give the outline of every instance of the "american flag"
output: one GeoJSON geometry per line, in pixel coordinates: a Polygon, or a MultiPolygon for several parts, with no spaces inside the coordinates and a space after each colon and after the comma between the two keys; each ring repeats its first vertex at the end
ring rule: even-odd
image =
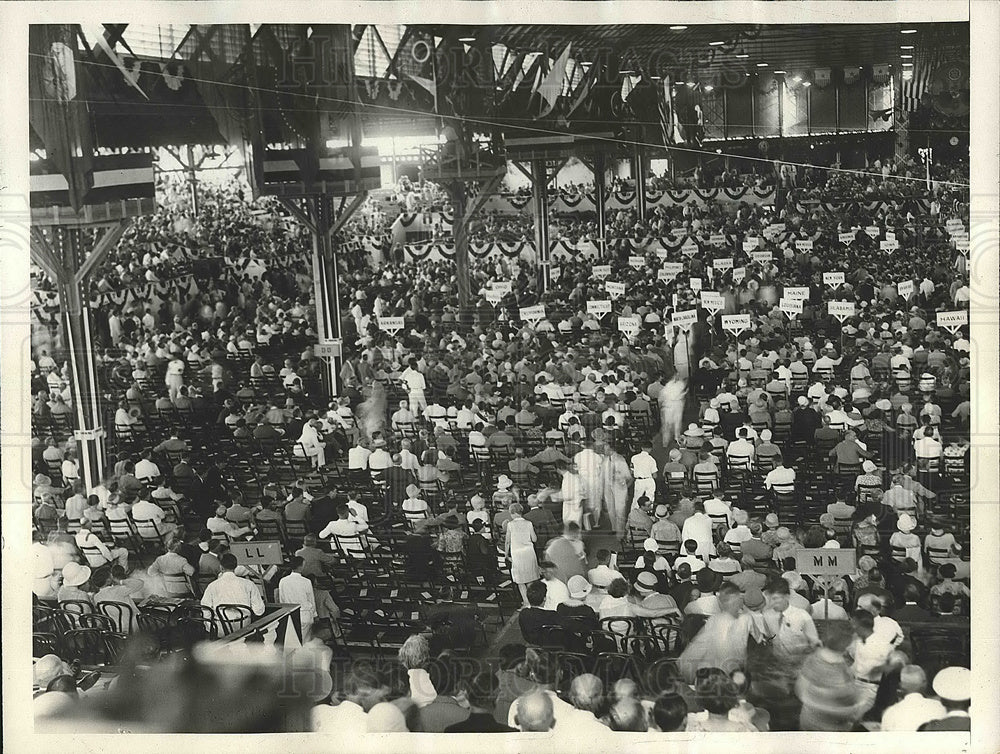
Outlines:
{"type": "Polygon", "coordinates": [[[934,73],[941,61],[940,50],[935,47],[928,49],[918,49],[913,51],[912,68],[904,68],[901,84],[901,107],[904,112],[913,112],[917,109],[934,73]]]}

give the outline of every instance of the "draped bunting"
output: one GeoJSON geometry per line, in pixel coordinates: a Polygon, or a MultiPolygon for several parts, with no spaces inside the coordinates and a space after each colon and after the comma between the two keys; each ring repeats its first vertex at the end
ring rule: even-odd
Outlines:
{"type": "Polygon", "coordinates": [[[794,202],[793,207],[795,211],[801,214],[808,214],[818,209],[830,214],[840,214],[860,209],[872,213],[895,209],[901,212],[911,212],[915,215],[927,215],[931,209],[929,200],[917,198],[903,198],[898,200],[888,200],[884,199],[861,201],[854,200],[826,201],[807,199],[794,202]]]}
{"type": "MultiPolygon", "coordinates": [[[[775,192],[754,188],[743,187],[734,189],[696,189],[653,191],[647,192],[647,207],[659,206],[668,207],[687,204],[703,205],[709,201],[732,202],[743,202],[766,205],[775,203],[775,192]]],[[[565,213],[596,212],[593,192],[580,195],[559,195],[550,202],[550,211],[556,214],[565,213]]],[[[504,214],[528,213],[533,214],[534,209],[529,197],[491,196],[486,201],[483,211],[504,214]]],[[[609,193],[606,203],[606,210],[620,210],[633,208],[636,200],[634,191],[617,191],[609,193]]]]}

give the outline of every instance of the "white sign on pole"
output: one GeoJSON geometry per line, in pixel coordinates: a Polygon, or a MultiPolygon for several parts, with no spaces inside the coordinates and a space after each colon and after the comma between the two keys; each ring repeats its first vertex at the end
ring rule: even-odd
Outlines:
{"type": "Polygon", "coordinates": [[[520,319],[533,327],[538,324],[541,320],[545,318],[545,308],[543,304],[533,306],[520,308],[519,313],[520,319]]]}
{"type": "Polygon", "coordinates": [[[908,280],[897,283],[897,294],[907,300],[914,295],[915,287],[913,280],[908,280]]]}
{"type": "Polygon", "coordinates": [[[962,239],[955,239],[955,248],[964,255],[968,255],[970,247],[970,242],[967,237],[962,239]]]}
{"type": "Polygon", "coordinates": [[[484,294],[485,299],[494,307],[498,306],[504,297],[504,292],[490,288],[485,291],[484,294]]]}
{"type": "Polygon", "coordinates": [[[633,317],[618,317],[618,328],[627,338],[632,339],[639,331],[641,324],[639,317],[633,317]]]}
{"type": "Polygon", "coordinates": [[[845,274],[842,272],[823,272],[823,280],[824,284],[834,289],[845,283],[845,274]]]}
{"type": "Polygon", "coordinates": [[[852,548],[804,548],[795,551],[795,569],[798,573],[813,576],[838,576],[853,575],[856,571],[856,551],[852,548]]]}
{"type": "Polygon", "coordinates": [[[847,232],[843,233],[840,233],[838,237],[840,243],[845,245],[849,245],[854,242],[856,238],[856,234],[852,232],[847,232]]]}
{"type": "Polygon", "coordinates": [[[611,275],[611,269],[610,265],[594,265],[591,272],[592,277],[599,279],[604,279],[611,275]]]}
{"type": "Polygon", "coordinates": [[[699,277],[690,277],[689,280],[689,286],[692,291],[697,292],[702,291],[702,279],[699,277]]]}
{"type": "Polygon", "coordinates": [[[316,357],[322,359],[333,358],[341,355],[341,343],[338,341],[317,342],[313,347],[313,352],[316,357]]]}
{"type": "Polygon", "coordinates": [[[684,265],[678,262],[665,262],[660,270],[668,276],[667,280],[673,280],[683,271],[684,265]]]}
{"type": "Polygon", "coordinates": [[[714,259],[712,265],[713,269],[721,272],[727,270],[732,269],[734,265],[732,258],[727,257],[725,258],[718,258],[714,259]]]}
{"type": "Polygon", "coordinates": [[[958,218],[951,218],[946,222],[945,227],[947,231],[951,234],[957,231],[964,230],[964,223],[962,219],[958,218]]]}
{"type": "Polygon", "coordinates": [[[881,229],[877,226],[868,226],[864,229],[866,234],[873,239],[877,239],[881,234],[881,229]]]}
{"type": "Polygon", "coordinates": [[[785,232],[787,226],[783,223],[774,223],[767,226],[764,230],[765,236],[769,235],[773,237],[777,236],[785,232]]]}
{"type": "Polygon", "coordinates": [[[742,244],[742,248],[745,253],[749,253],[760,247],[761,238],[757,237],[746,237],[742,244]]]}
{"type": "Polygon", "coordinates": [[[698,243],[692,238],[688,237],[683,244],[680,251],[687,257],[691,257],[698,253],[699,249],[698,243]]]}
{"type": "Polygon", "coordinates": [[[597,316],[599,319],[612,311],[612,303],[608,300],[591,300],[587,302],[587,312],[592,315],[597,316]]]}
{"type": "Polygon", "coordinates": [[[726,236],[722,234],[714,234],[710,236],[709,241],[711,245],[716,246],[725,246],[728,242],[726,236]]]}
{"type": "Polygon", "coordinates": [[[968,324],[968,311],[962,310],[961,311],[941,312],[937,312],[937,325],[946,329],[954,335],[960,327],[968,324]]]}
{"type": "Polygon", "coordinates": [[[803,313],[803,299],[790,299],[782,298],[779,302],[779,309],[792,319],[803,313]]]}
{"type": "Polygon", "coordinates": [[[668,252],[666,248],[661,247],[656,249],[654,253],[661,261],[666,261],[668,256],[668,252]]]}
{"type": "Polygon", "coordinates": [[[700,296],[700,304],[702,308],[707,310],[713,315],[722,310],[725,306],[725,302],[723,296],[719,293],[715,291],[701,291],[700,296]]]}
{"type": "Polygon", "coordinates": [[[796,239],[795,244],[796,250],[801,251],[809,251],[813,250],[813,239],[796,239]]]}
{"type": "Polygon", "coordinates": [[[963,229],[954,233],[950,234],[950,240],[957,243],[958,241],[963,240],[968,241],[970,236],[969,237],[969,232],[963,229]]]}
{"type": "Polygon", "coordinates": [[[894,231],[886,231],[885,236],[885,240],[888,241],[896,241],[896,235],[894,231]]]}
{"type": "Polygon", "coordinates": [[[646,262],[644,257],[636,255],[630,255],[628,259],[628,263],[630,267],[637,270],[641,269],[646,266],[646,262]]]}
{"type": "Polygon", "coordinates": [[[810,297],[810,287],[786,287],[783,292],[783,298],[790,300],[808,300],[810,297]]]}
{"type": "Polygon", "coordinates": [[[882,240],[880,243],[880,249],[890,254],[899,248],[899,243],[895,240],[882,240]]]}
{"type": "Polygon", "coordinates": [[[828,312],[841,322],[854,315],[856,311],[855,302],[836,301],[832,301],[828,303],[828,312]]]}
{"type": "Polygon", "coordinates": [[[746,275],[746,267],[744,266],[733,268],[733,282],[738,283],[745,279],[746,275]]]}
{"type": "Polygon", "coordinates": [[[752,262],[760,264],[768,263],[773,260],[773,254],[770,250],[752,252],[750,256],[752,262]]]}
{"type": "Polygon", "coordinates": [[[378,317],[378,325],[381,330],[393,336],[401,330],[404,326],[404,317],[378,317]]]}
{"type": "Polygon", "coordinates": [[[495,291],[499,291],[503,296],[512,292],[512,282],[508,280],[509,281],[492,281],[490,284],[490,288],[495,291]]]}
{"type": "Polygon", "coordinates": [[[611,297],[613,301],[624,295],[626,290],[626,284],[612,281],[605,281],[605,289],[611,297]]]}
{"type": "Polygon", "coordinates": [[[734,315],[723,315],[722,320],[722,325],[723,329],[737,336],[744,331],[751,327],[751,316],[748,314],[738,314],[734,315]]]}
{"type": "Polygon", "coordinates": [[[697,321],[697,310],[695,309],[679,312],[673,312],[671,320],[673,325],[678,327],[684,331],[688,331],[697,321]]]}

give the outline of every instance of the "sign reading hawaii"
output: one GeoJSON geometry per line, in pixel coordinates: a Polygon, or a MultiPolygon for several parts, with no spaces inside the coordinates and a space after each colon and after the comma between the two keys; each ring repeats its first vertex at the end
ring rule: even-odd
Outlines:
{"type": "Polygon", "coordinates": [[[946,329],[953,334],[954,334],[963,326],[968,324],[968,311],[964,310],[959,311],[943,312],[937,312],[937,325],[946,329]]]}

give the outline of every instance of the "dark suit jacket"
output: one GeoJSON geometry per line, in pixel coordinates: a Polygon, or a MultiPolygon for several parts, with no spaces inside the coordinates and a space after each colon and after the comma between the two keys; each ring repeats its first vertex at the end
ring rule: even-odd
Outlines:
{"type": "Polygon", "coordinates": [[[490,713],[473,713],[465,720],[447,727],[444,731],[446,733],[502,733],[517,732],[517,729],[498,723],[490,713]]]}
{"type": "Polygon", "coordinates": [[[950,716],[925,723],[918,728],[918,731],[967,731],[971,730],[971,718],[967,716],[950,716]]]}
{"type": "Polygon", "coordinates": [[[518,617],[519,626],[523,637],[526,643],[538,645],[544,642],[542,627],[561,624],[560,617],[556,612],[537,607],[528,607],[521,610],[518,617]]]}

